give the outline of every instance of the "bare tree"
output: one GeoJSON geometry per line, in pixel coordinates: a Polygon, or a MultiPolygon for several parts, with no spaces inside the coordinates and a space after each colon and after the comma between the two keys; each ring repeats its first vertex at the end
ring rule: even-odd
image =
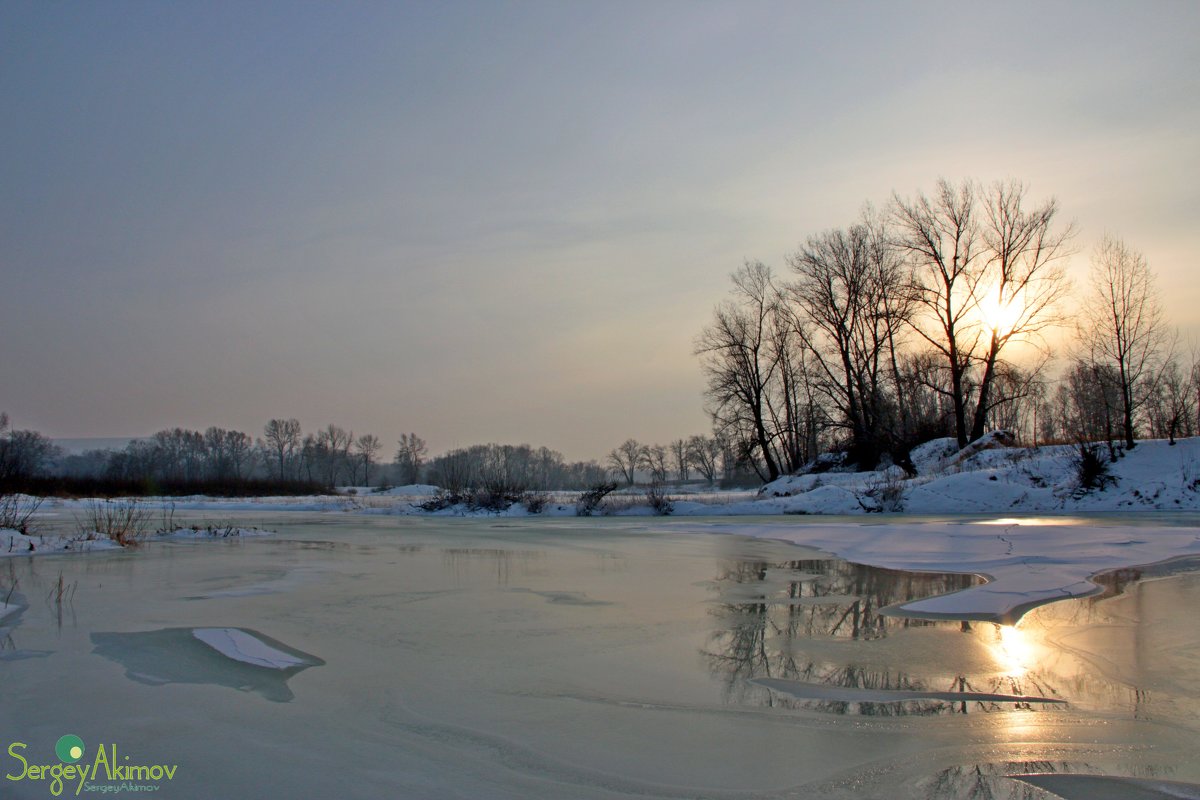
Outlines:
{"type": "Polygon", "coordinates": [[[403,485],[415,484],[419,481],[421,469],[428,453],[428,448],[426,442],[414,433],[402,434],[398,442],[398,449],[394,458],[397,471],[397,482],[403,485]]]}
{"type": "Polygon", "coordinates": [[[775,306],[768,332],[768,360],[777,363],[776,377],[765,396],[766,410],[765,415],[776,460],[782,472],[795,472],[815,456],[822,434],[831,424],[820,388],[820,367],[812,347],[802,334],[806,324],[781,295],[781,301],[775,306]]]}
{"type": "Polygon", "coordinates": [[[152,462],[143,477],[152,476],[169,481],[178,482],[194,482],[202,479],[206,470],[210,470],[209,461],[209,453],[204,432],[175,428],[156,432],[148,443],[145,454],[152,462]]]}
{"type": "Polygon", "coordinates": [[[706,391],[715,426],[742,442],[744,451],[757,453],[762,462],[760,476],[767,480],[774,480],[782,473],[772,445],[777,428],[771,422],[770,395],[779,389],[781,367],[779,355],[781,351],[772,341],[776,325],[782,318],[780,311],[782,299],[769,268],[760,262],[748,262],[732,276],[734,297],[715,309],[713,322],[702,331],[696,346],[708,384],[706,391]]]}
{"type": "Polygon", "coordinates": [[[1116,237],[1106,235],[1094,250],[1089,280],[1091,291],[1081,308],[1077,332],[1082,345],[1092,363],[1111,366],[1116,372],[1121,404],[1122,430],[1126,446],[1135,447],[1135,419],[1151,388],[1169,336],[1154,281],[1154,276],[1142,254],[1132,250],[1116,237]]]}
{"type": "Polygon", "coordinates": [[[993,390],[998,366],[1002,365],[1002,352],[1011,342],[1039,337],[1042,331],[1063,321],[1058,306],[1070,286],[1061,263],[1071,252],[1068,245],[1075,232],[1073,224],[1055,230],[1054,220],[1058,212],[1057,201],[1052,198],[1041,205],[1028,210],[1023,207],[1028,188],[1019,181],[995,182],[982,196],[981,238],[986,252],[982,285],[976,288],[976,296],[985,330],[986,341],[982,353],[975,411],[969,439],[974,440],[984,435],[987,415],[997,405],[1017,398],[997,397],[993,390]]]}
{"type": "Polygon", "coordinates": [[[223,451],[229,471],[233,479],[239,481],[243,478],[244,474],[253,470],[253,459],[252,438],[244,432],[229,430],[223,436],[223,451]]]}
{"type": "Polygon", "coordinates": [[[364,485],[370,486],[370,471],[373,464],[375,455],[380,451],[382,444],[378,437],[372,434],[365,434],[358,437],[355,443],[356,455],[361,462],[363,467],[364,485]]]}
{"type": "Polygon", "coordinates": [[[945,359],[934,350],[925,349],[904,352],[899,358],[897,383],[900,388],[897,395],[903,402],[905,440],[916,443],[945,436],[953,432],[952,390],[945,359]]]}
{"type": "Polygon", "coordinates": [[[716,437],[706,437],[697,435],[689,438],[687,444],[689,461],[706,480],[710,484],[714,483],[718,470],[723,448],[721,443],[716,437]]]}
{"type": "Polygon", "coordinates": [[[233,471],[234,480],[240,481],[244,476],[253,473],[257,454],[253,447],[254,441],[249,434],[238,431],[226,431],[226,454],[229,459],[229,469],[233,471]]]}
{"type": "Polygon", "coordinates": [[[294,458],[301,442],[301,426],[298,420],[291,418],[287,419],[271,419],[264,428],[264,441],[277,463],[279,480],[285,480],[285,471],[287,463],[294,458]]]}
{"type": "Polygon", "coordinates": [[[613,470],[624,478],[627,484],[631,486],[635,483],[636,471],[642,460],[644,447],[633,438],[627,440],[609,453],[608,461],[613,470]]]}
{"type": "Polygon", "coordinates": [[[217,481],[227,480],[230,476],[231,470],[230,461],[226,449],[226,430],[212,425],[204,433],[205,458],[207,462],[209,475],[217,481]]]}
{"type": "MultiPolygon", "coordinates": [[[[427,471],[427,479],[446,491],[455,493],[476,485],[477,467],[477,459],[468,450],[456,449],[437,457],[431,461],[427,471]]],[[[401,480],[408,478],[404,471],[406,467],[402,465],[400,474],[404,476],[401,480]]]]}
{"type": "Polygon", "coordinates": [[[643,447],[640,456],[640,465],[649,472],[654,483],[659,484],[666,482],[668,470],[668,456],[666,448],[660,445],[656,444],[643,447]]]}
{"type": "Polygon", "coordinates": [[[533,464],[532,449],[527,445],[518,446],[490,444],[470,448],[476,464],[474,474],[476,479],[474,488],[484,491],[494,502],[521,495],[528,489],[533,478],[533,464]]]}
{"type": "Polygon", "coordinates": [[[1194,430],[1200,434],[1200,356],[1197,352],[1193,351],[1192,358],[1192,364],[1190,372],[1190,381],[1192,388],[1192,395],[1193,401],[1191,405],[1195,422],[1194,430]]]}
{"type": "Polygon", "coordinates": [[[318,459],[318,451],[317,438],[312,434],[305,434],[298,450],[298,457],[297,474],[303,474],[306,480],[311,483],[316,479],[314,473],[317,467],[318,459]]]}
{"type": "Polygon", "coordinates": [[[1103,440],[1109,443],[1110,452],[1115,450],[1113,443],[1119,424],[1122,406],[1119,374],[1114,366],[1082,357],[1074,360],[1060,383],[1057,413],[1059,417],[1057,438],[1082,443],[1103,440]]]}
{"type": "Polygon", "coordinates": [[[995,395],[996,375],[1006,347],[1015,341],[1037,341],[1042,331],[1062,321],[1056,309],[1069,287],[1062,268],[1075,227],[1056,227],[1057,203],[1054,199],[1027,209],[1027,187],[1018,181],[996,182],[986,189],[969,180],[955,186],[944,179],[939,181],[933,199],[921,194],[909,202],[894,195],[892,212],[893,240],[906,256],[910,267],[912,292],[920,312],[914,318],[913,328],[939,356],[947,369],[944,385],[930,384],[931,388],[944,394],[951,407],[955,435],[961,447],[984,434],[989,412],[1009,399],[995,395]]]}
{"type": "Polygon", "coordinates": [[[897,438],[893,402],[896,387],[887,385],[898,369],[895,354],[896,333],[910,313],[906,276],[896,252],[866,223],[875,221],[867,212],[862,222],[846,230],[832,230],[810,238],[788,261],[797,277],[789,295],[800,316],[795,330],[806,343],[820,372],[819,387],[839,411],[840,422],[851,432],[850,460],[865,468],[874,468],[882,451],[891,447],[897,438]]]}
{"type": "Polygon", "coordinates": [[[1195,381],[1196,373],[1194,366],[1185,369],[1176,358],[1169,358],[1158,373],[1158,379],[1151,388],[1147,400],[1147,414],[1151,427],[1151,435],[1157,438],[1166,437],[1173,446],[1177,437],[1188,437],[1195,434],[1193,409],[1196,393],[1195,381]]]}
{"type": "Polygon", "coordinates": [[[1046,390],[1044,376],[1045,359],[1040,359],[1022,368],[1004,361],[997,361],[992,379],[994,383],[993,400],[989,414],[989,425],[994,428],[1005,430],[1015,435],[1017,441],[1024,443],[1037,443],[1037,415],[1046,390]]]}
{"type": "Polygon", "coordinates": [[[332,423],[317,433],[314,450],[315,459],[323,472],[326,485],[330,487],[336,486],[339,478],[346,467],[350,466],[349,451],[354,439],[353,434],[332,423]]]}
{"type": "Polygon", "coordinates": [[[672,464],[680,482],[685,482],[689,480],[691,466],[687,441],[683,439],[678,439],[671,442],[669,446],[669,450],[672,464]]]}
{"type": "Polygon", "coordinates": [[[969,441],[967,414],[968,373],[981,335],[979,321],[973,310],[977,300],[976,292],[982,277],[983,260],[976,217],[976,189],[970,181],[956,187],[943,178],[938,182],[934,198],[919,194],[910,202],[893,196],[894,241],[907,256],[912,272],[911,288],[913,298],[922,312],[916,319],[914,329],[941,357],[947,367],[948,387],[930,385],[932,389],[944,394],[951,406],[955,435],[961,447],[969,441]]]}

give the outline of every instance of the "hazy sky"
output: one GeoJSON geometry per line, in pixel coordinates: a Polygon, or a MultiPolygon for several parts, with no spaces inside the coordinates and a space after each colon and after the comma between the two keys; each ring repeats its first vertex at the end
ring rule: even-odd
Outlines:
{"type": "Polygon", "coordinates": [[[597,457],[627,437],[660,442],[707,430],[693,341],[744,258],[776,266],[808,235],[852,222],[861,204],[930,189],[938,177],[1023,178],[1037,200],[1054,194],[1080,228],[1078,274],[1094,241],[1108,230],[1146,254],[1159,277],[1168,311],[1194,336],[1200,329],[1200,3],[942,3],[554,2],[544,3],[5,2],[0,11],[0,402],[16,425],[59,437],[146,435],[166,426],[237,428],[258,435],[270,416],[296,416],[308,430],[329,422],[381,436],[389,449],[402,431],[421,433],[435,451],[482,441],[546,443],[573,458],[597,457]]]}

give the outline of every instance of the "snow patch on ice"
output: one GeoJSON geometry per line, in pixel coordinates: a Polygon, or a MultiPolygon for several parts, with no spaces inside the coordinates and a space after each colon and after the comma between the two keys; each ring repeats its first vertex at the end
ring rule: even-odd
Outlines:
{"type": "Polygon", "coordinates": [[[261,667],[284,670],[295,667],[310,665],[309,661],[277,649],[269,645],[245,631],[237,628],[197,628],[192,631],[194,637],[228,658],[261,667]]]}
{"type": "Polygon", "coordinates": [[[74,535],[49,534],[43,535],[27,535],[11,529],[0,529],[0,557],[74,553],[98,551],[109,551],[122,549],[120,545],[108,538],[97,538],[94,533],[90,539],[87,535],[78,534],[74,535]]]}

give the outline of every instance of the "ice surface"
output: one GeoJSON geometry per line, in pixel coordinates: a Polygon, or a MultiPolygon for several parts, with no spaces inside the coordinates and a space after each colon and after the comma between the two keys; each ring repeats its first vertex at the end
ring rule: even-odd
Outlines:
{"type": "MultiPolygon", "coordinates": [[[[884,616],[880,609],[971,586],[971,576],[885,570],[831,558],[838,541],[900,557],[893,535],[911,538],[913,562],[944,563],[959,548],[977,560],[1003,560],[1007,526],[943,525],[836,525],[805,518],[746,522],[776,531],[769,538],[726,535],[690,520],[465,520],[306,514],[237,520],[278,530],[276,536],[224,546],[152,546],[120,558],[14,559],[1,565],[0,583],[16,582],[33,601],[0,653],[54,651],[47,657],[3,661],[0,728],[49,753],[66,725],[89,741],[112,741],[135,760],[180,764],[170,797],[186,800],[214,797],[484,797],[504,800],[822,797],[956,798],[1017,796],[1026,788],[1005,776],[1034,771],[1097,773],[1184,782],[1200,780],[1194,749],[1200,730],[1200,634],[1191,611],[1200,606],[1200,574],[1144,581],[1135,570],[1096,576],[1108,595],[1049,604],[1027,613],[1017,628],[884,616]],[[233,629],[292,659],[319,653],[328,666],[277,668],[241,661],[197,638],[196,629],[233,629]],[[1031,697],[1030,702],[932,699],[846,703],[838,692],[887,691],[1031,697]],[[42,600],[61,571],[79,589],[61,616],[42,600]],[[758,678],[822,686],[834,699],[806,699],[765,688],[758,678]],[[806,527],[827,542],[818,550],[776,540],[806,527]],[[267,582],[280,591],[244,597],[212,592],[267,582]],[[322,576],[319,580],[288,581],[296,573],[322,576]]],[[[1137,548],[1157,530],[1128,527],[1096,536],[1108,549],[1137,548]]],[[[6,798],[45,797],[45,785],[5,786],[6,798]]],[[[227,649],[261,656],[252,642],[227,649]]],[[[1091,537],[1084,532],[1062,544],[1078,547],[1091,537]]]]}

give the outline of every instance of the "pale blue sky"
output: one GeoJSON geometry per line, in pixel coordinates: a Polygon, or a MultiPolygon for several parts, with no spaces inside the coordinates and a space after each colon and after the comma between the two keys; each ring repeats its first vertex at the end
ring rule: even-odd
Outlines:
{"type": "Polygon", "coordinates": [[[726,291],[728,275],[747,257],[776,265],[807,235],[851,222],[862,202],[931,188],[937,177],[1024,178],[1037,198],[1053,194],[1080,227],[1083,253],[1107,230],[1144,252],[1159,274],[1169,312],[1196,335],[1200,237],[1200,3],[770,3],[635,2],[471,3],[13,2],[0,3],[0,405],[18,424],[61,437],[143,435],[171,425],[232,427],[258,434],[271,416],[297,416],[308,429],[332,422],[392,441],[401,431],[418,431],[436,450],[485,440],[547,444],[578,458],[598,456],[628,436],[661,442],[707,429],[693,339],[726,291]]]}

